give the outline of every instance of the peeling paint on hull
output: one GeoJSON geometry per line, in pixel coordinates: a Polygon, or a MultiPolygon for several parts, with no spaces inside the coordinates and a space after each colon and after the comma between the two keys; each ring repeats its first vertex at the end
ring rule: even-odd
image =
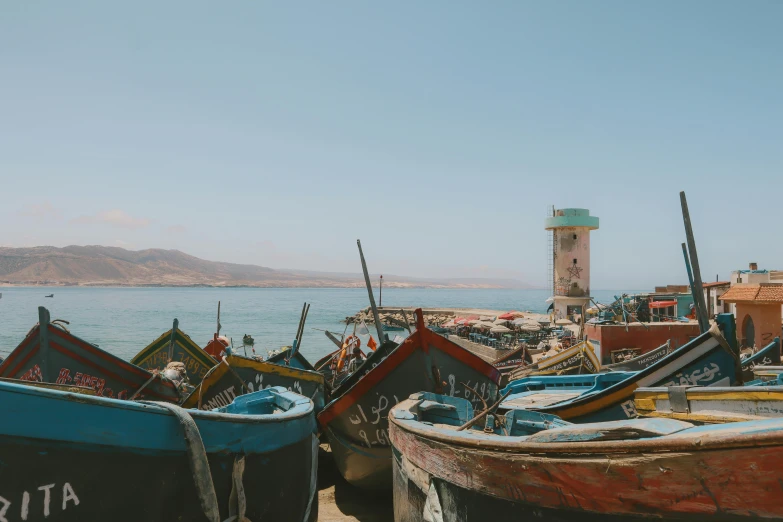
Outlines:
{"type": "Polygon", "coordinates": [[[486,520],[488,516],[496,520],[524,520],[526,516],[555,521],[598,520],[629,520],[653,517],[669,520],[783,520],[783,504],[779,501],[783,486],[783,437],[760,430],[740,440],[728,425],[723,432],[672,438],[655,450],[655,441],[622,441],[609,444],[581,443],[553,445],[549,450],[539,443],[511,451],[512,442],[494,447],[490,440],[477,444],[463,445],[427,437],[408,429],[395,420],[389,424],[394,453],[393,473],[396,522],[425,521],[424,512],[440,511],[440,518],[429,516],[431,520],[464,522],[486,520]]]}

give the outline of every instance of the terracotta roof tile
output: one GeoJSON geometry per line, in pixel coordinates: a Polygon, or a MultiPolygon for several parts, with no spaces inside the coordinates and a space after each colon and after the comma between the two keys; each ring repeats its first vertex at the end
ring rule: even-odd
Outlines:
{"type": "Polygon", "coordinates": [[[730,282],[726,281],[721,281],[717,282],[702,283],[702,288],[708,288],[722,286],[726,286],[730,285],[730,282]]]}
{"type": "Polygon", "coordinates": [[[760,284],[736,284],[738,285],[731,286],[729,290],[721,295],[719,299],[723,301],[733,302],[740,301],[754,301],[760,289],[760,284]]]}
{"type": "Polygon", "coordinates": [[[747,302],[752,301],[756,302],[783,303],[783,284],[777,283],[763,283],[761,284],[738,284],[733,286],[726,292],[719,297],[720,300],[731,302],[747,302]]]}
{"type": "Polygon", "coordinates": [[[783,285],[779,284],[761,284],[761,287],[755,301],[774,302],[779,302],[783,303],[783,285]]]}

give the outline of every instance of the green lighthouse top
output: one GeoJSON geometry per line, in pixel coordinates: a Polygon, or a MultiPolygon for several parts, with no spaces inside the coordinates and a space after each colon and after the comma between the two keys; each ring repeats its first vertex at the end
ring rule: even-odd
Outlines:
{"type": "Polygon", "coordinates": [[[557,228],[568,227],[585,227],[591,230],[599,229],[599,218],[595,216],[590,216],[588,209],[570,208],[568,209],[560,209],[555,211],[555,215],[546,219],[545,224],[545,229],[549,230],[557,228]]]}

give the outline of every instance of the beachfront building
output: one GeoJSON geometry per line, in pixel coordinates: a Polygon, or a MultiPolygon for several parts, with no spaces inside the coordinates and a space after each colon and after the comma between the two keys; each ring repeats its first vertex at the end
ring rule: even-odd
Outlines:
{"type": "Polygon", "coordinates": [[[712,318],[716,315],[722,313],[731,313],[730,304],[722,302],[720,298],[730,287],[731,283],[728,281],[714,281],[716,282],[702,283],[704,297],[707,308],[707,313],[709,318],[712,318]]]}
{"type": "Polygon", "coordinates": [[[783,283],[735,283],[719,298],[725,303],[730,303],[734,307],[738,331],[738,339],[743,347],[761,347],[767,345],[776,337],[780,336],[783,323],[781,316],[781,307],[783,303],[783,283]]]}
{"type": "Polygon", "coordinates": [[[591,216],[588,209],[569,208],[556,210],[546,219],[545,226],[546,230],[552,231],[553,300],[553,311],[556,319],[571,319],[584,317],[585,311],[590,305],[590,232],[599,228],[599,217],[591,216]]]}

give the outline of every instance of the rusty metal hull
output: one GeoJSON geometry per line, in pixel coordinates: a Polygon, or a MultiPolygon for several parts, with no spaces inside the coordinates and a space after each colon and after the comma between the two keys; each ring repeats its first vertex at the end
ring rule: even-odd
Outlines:
{"type": "Polygon", "coordinates": [[[662,519],[669,520],[783,520],[783,504],[779,500],[783,475],[783,420],[777,419],[756,422],[698,427],[658,438],[596,442],[524,442],[525,437],[497,437],[477,435],[462,435],[449,430],[391,418],[390,427],[394,456],[393,469],[395,522],[410,522],[427,520],[460,521],[545,519],[549,521],[662,519]],[[430,515],[439,512],[441,519],[430,515]]]}

